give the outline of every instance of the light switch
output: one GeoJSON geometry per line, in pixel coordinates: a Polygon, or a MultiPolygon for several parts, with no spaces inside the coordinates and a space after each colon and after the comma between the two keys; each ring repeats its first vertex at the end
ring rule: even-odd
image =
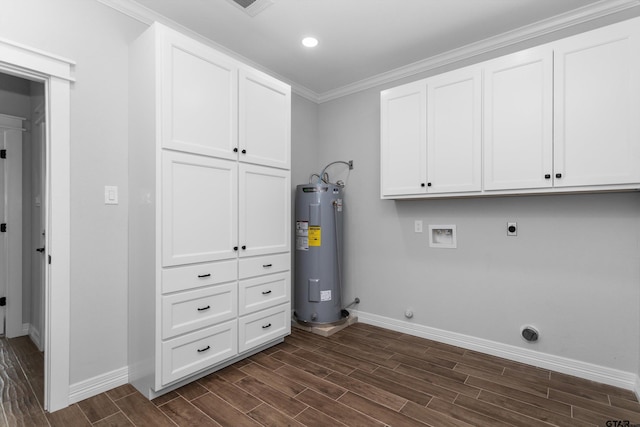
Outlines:
{"type": "Polygon", "coordinates": [[[414,232],[417,233],[422,233],[423,231],[423,224],[422,220],[415,220],[414,223],[414,232]]]}
{"type": "Polygon", "coordinates": [[[105,186],[105,204],[118,204],[118,187],[116,186],[105,186]]]}

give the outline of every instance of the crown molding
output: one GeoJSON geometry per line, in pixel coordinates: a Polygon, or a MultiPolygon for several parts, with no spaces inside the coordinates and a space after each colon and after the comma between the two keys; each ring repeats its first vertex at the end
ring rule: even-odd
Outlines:
{"type": "Polygon", "coordinates": [[[381,85],[454,63],[543,36],[568,28],[640,6],[640,0],[602,0],[602,1],[547,19],[526,26],[466,45],[460,48],[427,58],[363,80],[320,94],[317,103],[323,103],[381,85]]]}
{"type": "Polygon", "coordinates": [[[602,0],[593,4],[495,36],[475,42],[453,50],[418,61],[323,93],[317,93],[282,76],[172,20],[147,8],[132,0],[96,0],[99,2],[143,23],[149,25],[156,21],[179,31],[263,72],[289,84],[297,95],[319,104],[408,77],[504,48],[611,15],[629,10],[640,6],[640,0],[602,0]]]}
{"type": "Polygon", "coordinates": [[[290,85],[293,92],[317,104],[320,97],[317,93],[290,80],[280,75],[224,46],[219,44],[212,40],[146,7],[141,5],[133,0],[97,0],[98,2],[142,23],[148,25],[158,22],[168,27],[180,32],[233,58],[290,85]]]}

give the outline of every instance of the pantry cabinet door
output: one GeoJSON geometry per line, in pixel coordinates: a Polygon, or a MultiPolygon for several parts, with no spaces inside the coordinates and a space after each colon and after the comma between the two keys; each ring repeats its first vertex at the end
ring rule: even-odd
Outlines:
{"type": "Polygon", "coordinates": [[[381,198],[387,198],[402,195],[426,194],[426,173],[427,103],[426,84],[422,81],[409,84],[382,91],[381,100],[381,198]]]}
{"type": "Polygon", "coordinates": [[[640,183],[640,29],[636,19],[561,40],[555,43],[555,183],[555,187],[640,183]]]}
{"type": "Polygon", "coordinates": [[[248,256],[287,252],[290,250],[290,231],[292,227],[290,221],[291,191],[289,171],[279,169],[247,164],[239,164],[239,227],[240,257],[248,256]]]}
{"type": "Polygon", "coordinates": [[[166,31],[163,39],[161,75],[162,82],[161,99],[162,147],[230,159],[234,159],[238,156],[234,151],[237,147],[237,67],[229,58],[200,43],[172,31],[166,31]]]}
{"type": "Polygon", "coordinates": [[[162,154],[162,263],[164,267],[185,264],[235,258],[238,254],[234,249],[237,245],[237,162],[169,151],[165,150],[162,154]]]}
{"type": "Polygon", "coordinates": [[[553,99],[553,56],[551,48],[546,45],[491,60],[483,64],[484,80],[484,190],[512,190],[534,188],[550,188],[553,184],[553,99]]]}
{"type": "Polygon", "coordinates": [[[258,164],[286,169],[290,169],[291,111],[291,91],[289,86],[270,77],[256,71],[245,69],[241,69],[239,73],[239,152],[238,159],[243,162],[258,164]]]}
{"type": "Polygon", "coordinates": [[[440,75],[427,80],[427,193],[473,192],[481,190],[481,116],[482,101],[481,72],[480,67],[469,67],[440,75]]]}

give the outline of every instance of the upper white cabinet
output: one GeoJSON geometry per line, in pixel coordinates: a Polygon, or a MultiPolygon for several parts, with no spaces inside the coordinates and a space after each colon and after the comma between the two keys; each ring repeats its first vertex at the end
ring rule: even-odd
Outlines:
{"type": "Polygon", "coordinates": [[[499,58],[482,64],[484,75],[484,189],[489,190],[543,188],[552,186],[553,160],[553,111],[552,107],[553,85],[553,51],[546,45],[499,58]]]}
{"type": "Polygon", "coordinates": [[[479,70],[466,68],[384,91],[381,95],[381,166],[382,198],[397,195],[411,195],[481,191],[481,74],[479,70]]]}
{"type": "Polygon", "coordinates": [[[481,71],[476,68],[465,68],[427,79],[427,193],[473,192],[481,190],[481,71]]]}
{"type": "Polygon", "coordinates": [[[640,22],[636,19],[554,42],[555,64],[554,92],[555,134],[554,146],[555,156],[555,185],[563,187],[636,183],[640,182],[640,22]]]}
{"type": "Polygon", "coordinates": [[[161,86],[162,124],[162,146],[166,148],[232,159],[236,158],[238,124],[237,103],[238,79],[238,67],[226,57],[199,43],[181,34],[174,32],[164,32],[163,37],[160,61],[162,80],[161,86]]]}
{"type": "Polygon", "coordinates": [[[397,195],[425,194],[426,190],[426,85],[422,81],[409,84],[383,91],[381,96],[381,197],[397,195]]]}
{"type": "Polygon", "coordinates": [[[251,70],[242,69],[239,75],[239,161],[248,162],[286,169],[290,169],[291,95],[290,86],[251,70]]]}
{"type": "Polygon", "coordinates": [[[398,198],[577,192],[585,191],[634,190],[640,189],[640,28],[640,17],[484,62],[476,65],[384,91],[381,95],[381,198],[398,198]]]}

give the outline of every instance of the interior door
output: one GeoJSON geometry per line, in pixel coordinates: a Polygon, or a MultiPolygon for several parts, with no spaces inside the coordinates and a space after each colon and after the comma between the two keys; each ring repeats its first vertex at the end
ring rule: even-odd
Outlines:
{"type": "Polygon", "coordinates": [[[7,305],[3,307],[5,334],[8,338],[24,335],[22,324],[22,131],[22,118],[0,115],[0,149],[4,150],[1,160],[3,180],[2,184],[3,194],[2,219],[0,223],[5,224],[0,230],[2,249],[4,253],[0,254],[4,264],[0,270],[2,278],[1,288],[7,305]]]}
{"type": "MultiPolygon", "coordinates": [[[[2,232],[0,232],[0,298],[6,297],[8,278],[7,260],[8,246],[8,239],[5,227],[7,222],[6,203],[6,188],[7,182],[5,162],[4,159],[0,159],[0,224],[2,224],[2,232]]],[[[0,333],[5,336],[6,311],[4,306],[0,306],[0,333]]],[[[6,150],[4,132],[4,130],[0,129],[0,150],[6,150]]]]}
{"type": "Polygon", "coordinates": [[[33,162],[33,188],[34,206],[32,212],[33,217],[32,224],[32,257],[32,279],[33,283],[31,297],[31,330],[30,335],[40,351],[44,350],[44,324],[45,280],[47,260],[46,240],[47,236],[46,223],[46,148],[46,124],[43,117],[34,121],[32,132],[33,162]]]}

